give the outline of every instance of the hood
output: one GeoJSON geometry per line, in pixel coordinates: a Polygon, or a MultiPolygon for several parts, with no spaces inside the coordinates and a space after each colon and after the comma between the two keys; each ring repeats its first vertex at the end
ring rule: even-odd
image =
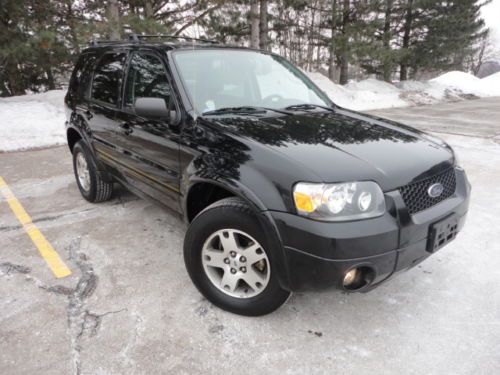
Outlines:
{"type": "Polygon", "coordinates": [[[418,130],[387,120],[338,108],[335,112],[314,112],[263,118],[253,117],[220,117],[209,120],[212,124],[222,128],[244,141],[250,141],[252,149],[259,149],[259,160],[270,161],[278,153],[297,165],[293,178],[297,181],[304,181],[304,175],[310,180],[311,173],[301,174],[301,169],[306,168],[313,172],[319,182],[337,182],[363,180],[377,181],[384,191],[393,190],[408,183],[428,177],[452,166],[454,162],[453,151],[443,142],[433,138],[418,130]],[[261,155],[267,151],[270,155],[261,155]]]}

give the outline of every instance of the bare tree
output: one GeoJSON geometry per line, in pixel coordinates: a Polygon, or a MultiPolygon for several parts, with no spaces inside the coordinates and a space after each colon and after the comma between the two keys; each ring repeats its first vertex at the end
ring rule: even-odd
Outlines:
{"type": "Polygon", "coordinates": [[[492,66],[500,65],[500,49],[495,46],[492,42],[489,33],[481,39],[479,47],[476,55],[472,59],[471,64],[470,62],[471,69],[474,75],[477,76],[481,73],[484,74],[484,69],[480,69],[488,63],[494,65],[492,66]]]}

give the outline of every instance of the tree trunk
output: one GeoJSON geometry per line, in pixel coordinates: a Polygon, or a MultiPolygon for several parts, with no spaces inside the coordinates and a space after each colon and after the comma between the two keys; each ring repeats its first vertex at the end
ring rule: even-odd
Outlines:
{"type": "Polygon", "coordinates": [[[322,16],[323,12],[322,1],[318,4],[320,5],[319,12],[317,27],[318,28],[317,35],[317,39],[316,59],[315,68],[318,72],[319,71],[321,64],[321,45],[322,43],[321,38],[321,34],[322,16]]]}
{"type": "Polygon", "coordinates": [[[5,66],[6,75],[7,79],[7,85],[9,92],[10,96],[25,95],[25,87],[20,73],[16,63],[12,62],[7,62],[5,66]]]}
{"type": "Polygon", "coordinates": [[[306,70],[311,71],[312,69],[313,64],[314,44],[314,30],[316,14],[316,1],[313,5],[311,13],[311,21],[309,26],[308,35],[308,39],[309,39],[307,44],[306,63],[306,70]]]}
{"type": "Polygon", "coordinates": [[[67,21],[69,29],[69,32],[75,53],[78,55],[80,54],[79,40],[78,39],[76,29],[75,19],[72,6],[72,0],[65,0],[67,21]]]}
{"type": "Polygon", "coordinates": [[[342,35],[343,33],[342,41],[343,41],[340,52],[339,57],[340,72],[339,81],[340,84],[343,85],[347,84],[348,80],[348,49],[349,39],[347,33],[347,27],[349,23],[350,0],[343,0],[343,7],[342,11],[343,15],[342,20],[342,35]]]}
{"type": "Polygon", "coordinates": [[[45,68],[45,72],[47,77],[47,82],[49,90],[54,90],[56,89],[55,84],[55,80],[51,69],[49,65],[45,68]]]}
{"type": "Polygon", "coordinates": [[[108,0],[107,13],[108,22],[109,38],[112,40],[117,40],[121,39],[120,9],[119,9],[118,0],[108,0]]]}
{"type": "Polygon", "coordinates": [[[265,50],[269,50],[268,41],[268,0],[260,0],[260,15],[259,30],[260,28],[259,35],[259,45],[260,49],[265,50]]]}
{"type": "Polygon", "coordinates": [[[393,0],[386,0],[385,18],[384,22],[383,35],[383,45],[384,49],[383,68],[383,78],[385,82],[391,82],[392,64],[390,53],[391,29],[391,19],[393,3],[393,0]]]}
{"type": "Polygon", "coordinates": [[[336,29],[337,5],[336,0],[332,0],[331,24],[331,34],[332,34],[330,43],[329,48],[329,62],[328,75],[330,80],[334,81],[335,75],[335,39],[336,29]]]}
{"type": "Polygon", "coordinates": [[[259,47],[259,0],[252,0],[251,5],[250,12],[251,34],[250,43],[250,47],[258,49],[259,47]]]}
{"type": "Polygon", "coordinates": [[[154,14],[153,11],[153,7],[152,0],[146,0],[145,3],[144,12],[145,10],[145,18],[149,20],[153,19],[154,14]]]}
{"type": "MultiPolygon", "coordinates": [[[[403,42],[402,45],[403,50],[409,50],[411,32],[413,17],[413,0],[408,0],[408,2],[405,19],[404,26],[403,42]]],[[[408,57],[406,53],[403,53],[402,60],[400,64],[400,80],[402,81],[407,80],[408,76],[408,57]]]]}

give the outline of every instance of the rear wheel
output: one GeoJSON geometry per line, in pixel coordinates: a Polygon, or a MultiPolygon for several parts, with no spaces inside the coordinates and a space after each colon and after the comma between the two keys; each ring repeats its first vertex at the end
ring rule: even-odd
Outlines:
{"type": "Polygon", "coordinates": [[[227,198],[213,204],[200,213],[192,222],[186,234],[184,246],[184,256],[187,269],[194,284],[207,299],[224,310],[243,315],[255,316],[269,313],[280,307],[287,299],[290,293],[280,287],[274,267],[275,261],[272,250],[254,213],[244,201],[238,198],[227,198]]]}
{"type": "Polygon", "coordinates": [[[104,181],[98,171],[94,160],[91,154],[88,150],[86,146],[82,141],[78,141],[73,148],[73,164],[76,181],[79,189],[83,197],[90,202],[95,203],[105,201],[110,199],[113,191],[113,183],[104,181]]]}

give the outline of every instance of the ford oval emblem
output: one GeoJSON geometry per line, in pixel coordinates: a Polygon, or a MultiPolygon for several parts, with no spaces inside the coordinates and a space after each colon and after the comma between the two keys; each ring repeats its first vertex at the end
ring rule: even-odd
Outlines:
{"type": "Polygon", "coordinates": [[[433,198],[436,198],[442,195],[444,188],[442,184],[440,183],[435,183],[430,186],[427,191],[428,195],[433,198]]]}

